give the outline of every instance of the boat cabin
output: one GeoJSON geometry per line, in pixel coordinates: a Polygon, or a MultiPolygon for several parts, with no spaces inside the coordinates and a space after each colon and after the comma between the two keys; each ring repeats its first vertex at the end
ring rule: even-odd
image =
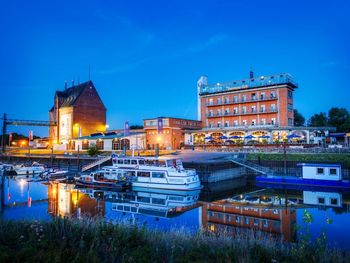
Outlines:
{"type": "Polygon", "coordinates": [[[171,167],[175,168],[179,170],[183,170],[183,165],[181,159],[171,158],[159,158],[151,157],[147,158],[137,157],[116,157],[112,158],[113,165],[118,166],[124,166],[129,167],[138,166],[145,166],[166,167],[171,167]]]}
{"type": "Polygon", "coordinates": [[[302,178],[305,179],[330,180],[335,181],[340,181],[342,180],[341,169],[341,165],[337,164],[319,164],[305,163],[302,163],[297,165],[302,167],[302,178]]]}

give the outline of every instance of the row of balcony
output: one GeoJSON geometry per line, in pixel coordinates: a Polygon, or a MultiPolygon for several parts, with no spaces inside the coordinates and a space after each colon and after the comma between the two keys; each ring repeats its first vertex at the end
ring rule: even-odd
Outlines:
{"type": "Polygon", "coordinates": [[[266,128],[277,127],[279,126],[277,122],[276,123],[260,124],[242,125],[227,125],[226,123],[223,125],[219,124],[211,126],[210,125],[204,128],[208,129],[212,129],[214,130],[220,128],[220,129],[227,128],[245,129],[254,127],[255,128],[262,128],[260,129],[266,128]]]}
{"type": "Polygon", "coordinates": [[[268,110],[264,110],[256,111],[258,110],[246,112],[237,113],[239,112],[225,112],[213,114],[206,114],[206,117],[210,118],[217,117],[233,116],[246,115],[264,114],[271,113],[276,113],[279,111],[276,109],[272,109],[268,110]]]}
{"type": "Polygon", "coordinates": [[[269,97],[257,98],[257,97],[249,99],[244,99],[230,100],[226,100],[218,102],[208,102],[207,101],[206,106],[217,106],[230,104],[245,103],[257,102],[273,100],[277,100],[279,98],[276,96],[273,96],[269,97]]]}

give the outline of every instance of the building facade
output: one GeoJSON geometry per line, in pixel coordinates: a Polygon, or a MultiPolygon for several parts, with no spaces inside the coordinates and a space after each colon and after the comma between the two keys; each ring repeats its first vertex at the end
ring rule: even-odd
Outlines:
{"type": "Polygon", "coordinates": [[[63,91],[56,91],[54,99],[54,104],[49,113],[50,121],[56,122],[58,126],[52,126],[49,131],[50,141],[53,144],[67,144],[69,140],[97,132],[103,132],[106,128],[106,109],[92,81],[89,81],[78,85],[67,88],[63,91]]]}
{"type": "Polygon", "coordinates": [[[202,123],[201,121],[184,119],[175,118],[167,117],[157,117],[159,118],[147,119],[144,120],[144,128],[146,135],[146,149],[154,149],[158,146],[159,149],[178,149],[182,147],[185,143],[184,132],[186,130],[197,130],[201,129],[202,123]],[[160,129],[158,124],[161,120],[162,126],[160,129]]]}
{"type": "Polygon", "coordinates": [[[207,84],[206,78],[201,77],[197,84],[198,88],[199,115],[203,123],[204,128],[226,128],[230,127],[234,128],[252,126],[265,127],[278,126],[280,127],[293,126],[294,119],[293,108],[293,96],[294,90],[298,87],[289,74],[281,74],[269,76],[262,76],[255,78],[251,73],[251,77],[247,79],[233,81],[225,83],[207,84]]]}
{"type": "Polygon", "coordinates": [[[289,142],[292,143],[309,143],[318,144],[325,141],[325,137],[329,135],[329,131],[334,131],[333,127],[294,127],[294,91],[299,87],[290,75],[285,73],[275,75],[254,77],[253,73],[250,71],[250,78],[223,83],[208,84],[208,80],[206,76],[201,76],[197,83],[198,101],[198,119],[202,121],[203,128],[199,131],[195,131],[189,130],[185,132],[185,145],[236,145],[262,143],[268,144],[289,142]]]}
{"type": "Polygon", "coordinates": [[[133,131],[126,135],[121,131],[110,131],[102,133],[95,133],[88,136],[85,136],[70,140],[68,149],[77,151],[80,150],[88,150],[91,145],[96,145],[100,151],[121,151],[124,149],[128,150],[132,149],[137,150],[141,150],[145,149],[145,134],[142,129],[141,130],[133,131]]]}

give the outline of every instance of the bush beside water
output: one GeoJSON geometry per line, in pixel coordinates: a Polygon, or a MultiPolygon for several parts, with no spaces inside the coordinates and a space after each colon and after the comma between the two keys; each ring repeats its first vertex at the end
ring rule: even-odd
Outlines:
{"type": "Polygon", "coordinates": [[[163,232],[125,223],[113,224],[100,220],[82,220],[56,218],[49,222],[29,221],[0,221],[0,262],[87,262],[349,262],[350,256],[340,251],[321,246],[317,243],[305,242],[298,244],[287,244],[271,240],[257,240],[250,236],[234,238],[223,234],[219,235],[208,232],[199,232],[195,234],[188,233],[183,230],[178,230],[163,232]]]}

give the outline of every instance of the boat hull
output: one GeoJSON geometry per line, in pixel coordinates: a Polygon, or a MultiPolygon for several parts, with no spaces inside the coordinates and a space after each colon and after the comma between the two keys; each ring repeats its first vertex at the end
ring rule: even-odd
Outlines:
{"type": "Polygon", "coordinates": [[[18,169],[20,170],[16,170],[17,175],[26,175],[39,174],[44,172],[44,170],[24,170],[18,169]]]}
{"type": "Polygon", "coordinates": [[[350,181],[344,180],[339,181],[325,180],[309,179],[305,179],[297,177],[287,176],[257,176],[256,179],[256,183],[262,185],[262,186],[271,185],[284,185],[305,186],[312,187],[329,188],[346,189],[350,189],[350,181]]]}
{"type": "Polygon", "coordinates": [[[144,182],[140,182],[134,181],[136,182],[132,182],[132,187],[135,188],[148,188],[170,190],[189,191],[198,190],[202,187],[199,181],[194,183],[186,184],[174,184],[164,183],[144,182]]]}
{"type": "Polygon", "coordinates": [[[121,190],[128,189],[130,186],[131,185],[127,182],[121,182],[113,184],[102,183],[92,182],[91,183],[87,182],[80,181],[76,181],[75,184],[78,186],[88,187],[91,188],[108,189],[116,189],[121,190]]]}

